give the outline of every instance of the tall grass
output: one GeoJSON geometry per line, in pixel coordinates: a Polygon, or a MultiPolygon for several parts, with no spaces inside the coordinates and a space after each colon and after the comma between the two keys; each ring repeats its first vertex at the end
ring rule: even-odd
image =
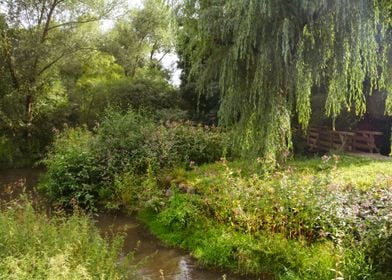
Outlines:
{"type": "Polygon", "coordinates": [[[136,279],[135,267],[129,264],[132,258],[126,257],[119,259],[123,242],[120,236],[110,240],[102,238],[90,218],[77,212],[71,216],[60,214],[50,217],[42,213],[36,212],[28,201],[21,203],[17,202],[8,203],[0,213],[0,279],[16,279],[21,280],[26,279],[62,279],[66,280],[75,279],[136,279]]]}

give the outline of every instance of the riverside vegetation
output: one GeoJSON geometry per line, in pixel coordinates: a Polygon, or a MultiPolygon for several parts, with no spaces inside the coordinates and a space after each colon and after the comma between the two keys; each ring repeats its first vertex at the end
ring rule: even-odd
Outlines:
{"type": "Polygon", "coordinates": [[[34,208],[26,197],[21,200],[8,202],[2,205],[3,209],[0,213],[0,278],[24,280],[33,279],[81,279],[85,280],[92,279],[137,279],[136,268],[132,262],[132,255],[125,256],[120,259],[123,239],[120,235],[110,240],[101,237],[89,216],[79,211],[70,216],[60,212],[49,217],[43,212],[34,208]]]}
{"type": "Polygon", "coordinates": [[[40,185],[41,190],[46,192],[55,204],[70,207],[76,201],[80,206],[93,211],[100,207],[139,212],[139,216],[150,228],[152,232],[169,245],[188,249],[201,265],[219,267],[243,274],[262,275],[275,279],[390,279],[392,275],[390,266],[392,253],[392,202],[392,161],[378,161],[346,156],[325,156],[321,158],[293,160],[283,167],[269,170],[267,161],[228,161],[221,159],[221,155],[232,156],[232,151],[224,148],[227,135],[214,128],[195,126],[188,123],[156,124],[144,112],[108,110],[101,124],[92,133],[82,129],[70,129],[57,137],[54,145],[45,162],[48,168],[46,176],[40,185]]]}
{"type": "MultiPolygon", "coordinates": [[[[135,0],[136,5],[128,5],[126,0],[54,0],[48,1],[0,0],[0,169],[28,166],[41,162],[48,170],[38,187],[56,208],[67,213],[75,208],[90,212],[102,209],[136,212],[155,234],[169,245],[187,248],[202,265],[218,267],[240,273],[278,279],[391,279],[391,162],[372,161],[343,156],[318,156],[313,159],[290,158],[300,155],[301,137],[310,126],[325,126],[352,131],[366,127],[383,132],[381,153],[390,154],[392,102],[392,22],[391,0],[305,0],[297,1],[275,0],[180,0],[135,0]],[[177,66],[167,67],[174,58],[178,58],[177,66]],[[203,124],[219,124],[219,128],[203,124]]],[[[121,278],[126,276],[118,262],[119,242],[101,239],[85,215],[47,217],[44,213],[32,209],[28,202],[24,205],[8,203],[0,214],[0,278],[64,278],[68,279],[121,278]]]]}

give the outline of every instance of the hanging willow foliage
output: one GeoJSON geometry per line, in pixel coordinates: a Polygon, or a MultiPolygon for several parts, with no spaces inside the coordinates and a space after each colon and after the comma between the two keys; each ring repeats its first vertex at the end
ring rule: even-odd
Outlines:
{"type": "Polygon", "coordinates": [[[356,115],[363,115],[366,110],[366,96],[377,90],[389,92],[386,105],[387,113],[392,113],[391,28],[389,15],[384,5],[390,5],[384,0],[300,0],[294,1],[276,0],[184,0],[180,4],[179,15],[182,26],[182,32],[189,32],[188,56],[192,62],[191,76],[198,78],[200,87],[208,92],[208,88],[215,82],[219,83],[221,102],[219,115],[221,125],[234,128],[235,142],[242,154],[282,160],[290,148],[291,138],[291,123],[293,116],[297,116],[301,126],[306,129],[311,116],[311,94],[316,89],[325,88],[327,93],[325,108],[327,116],[336,118],[343,108],[355,110],[356,115]]]}

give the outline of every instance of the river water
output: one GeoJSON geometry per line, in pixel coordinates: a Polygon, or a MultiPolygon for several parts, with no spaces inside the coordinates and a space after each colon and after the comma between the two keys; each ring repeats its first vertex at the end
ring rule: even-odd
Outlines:
{"type": "MultiPolygon", "coordinates": [[[[140,267],[140,274],[143,280],[218,280],[222,279],[233,280],[243,280],[252,278],[232,275],[217,271],[199,268],[191,257],[184,251],[165,247],[162,243],[149,233],[148,229],[139,221],[135,217],[131,217],[124,214],[100,213],[95,218],[97,226],[103,235],[121,232],[125,232],[126,234],[123,251],[126,253],[133,251],[135,256],[136,260],[142,260],[142,264],[140,267]]],[[[35,189],[39,176],[44,171],[41,169],[14,169],[10,170],[0,171],[0,199],[5,200],[9,200],[18,197],[21,193],[26,192],[37,197],[37,193],[35,189]]]]}

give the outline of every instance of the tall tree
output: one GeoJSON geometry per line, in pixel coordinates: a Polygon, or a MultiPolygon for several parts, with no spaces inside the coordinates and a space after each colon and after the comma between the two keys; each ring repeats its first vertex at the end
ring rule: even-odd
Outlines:
{"type": "Polygon", "coordinates": [[[142,9],[134,11],[132,17],[132,25],[140,42],[144,43],[147,47],[149,55],[149,59],[151,62],[154,58],[159,62],[169,53],[173,51],[174,45],[174,32],[171,9],[165,2],[165,0],[144,0],[144,5],[142,9]]]}
{"type": "Polygon", "coordinates": [[[169,6],[162,0],[144,0],[141,8],[132,8],[125,17],[117,21],[114,27],[108,34],[104,43],[103,50],[115,56],[117,61],[125,70],[125,74],[130,77],[134,76],[137,68],[154,66],[158,66],[166,55],[174,51],[174,34],[173,17],[169,6]]]}
{"type": "Polygon", "coordinates": [[[324,87],[328,95],[325,104],[326,114],[336,118],[343,109],[354,110],[359,116],[365,112],[365,95],[373,93],[375,89],[388,91],[387,108],[392,114],[391,43],[391,28],[388,22],[391,19],[384,8],[390,2],[375,0],[305,0],[301,1],[269,0],[262,1],[256,0],[186,0],[180,2],[178,11],[183,32],[193,32],[190,42],[191,47],[187,49],[192,60],[191,77],[197,75],[199,83],[206,91],[211,82],[218,80],[221,95],[220,118],[221,125],[233,127],[238,133],[234,133],[237,146],[243,155],[254,155],[281,160],[287,155],[291,141],[291,122],[295,114],[299,122],[306,129],[311,115],[310,99],[312,91],[324,87]]]}
{"type": "Polygon", "coordinates": [[[6,0],[1,2],[0,12],[6,20],[0,35],[0,49],[6,63],[6,69],[12,82],[13,95],[22,97],[24,101],[23,117],[18,122],[24,126],[26,136],[29,136],[34,114],[34,108],[40,93],[55,88],[53,70],[60,62],[79,52],[90,48],[89,41],[92,37],[85,33],[75,32],[81,25],[94,22],[109,15],[116,8],[117,1],[91,0],[83,0],[79,1],[69,0],[6,0]]]}
{"type": "Polygon", "coordinates": [[[107,100],[112,94],[112,92],[108,93],[107,84],[110,83],[115,83],[124,76],[124,71],[121,66],[114,62],[114,57],[107,54],[96,51],[90,54],[87,61],[82,64],[82,74],[76,83],[75,92],[74,94],[70,96],[71,100],[76,104],[80,112],[80,117],[79,122],[92,126],[96,124],[93,122],[97,120],[97,115],[102,112],[109,102],[107,100]]]}

